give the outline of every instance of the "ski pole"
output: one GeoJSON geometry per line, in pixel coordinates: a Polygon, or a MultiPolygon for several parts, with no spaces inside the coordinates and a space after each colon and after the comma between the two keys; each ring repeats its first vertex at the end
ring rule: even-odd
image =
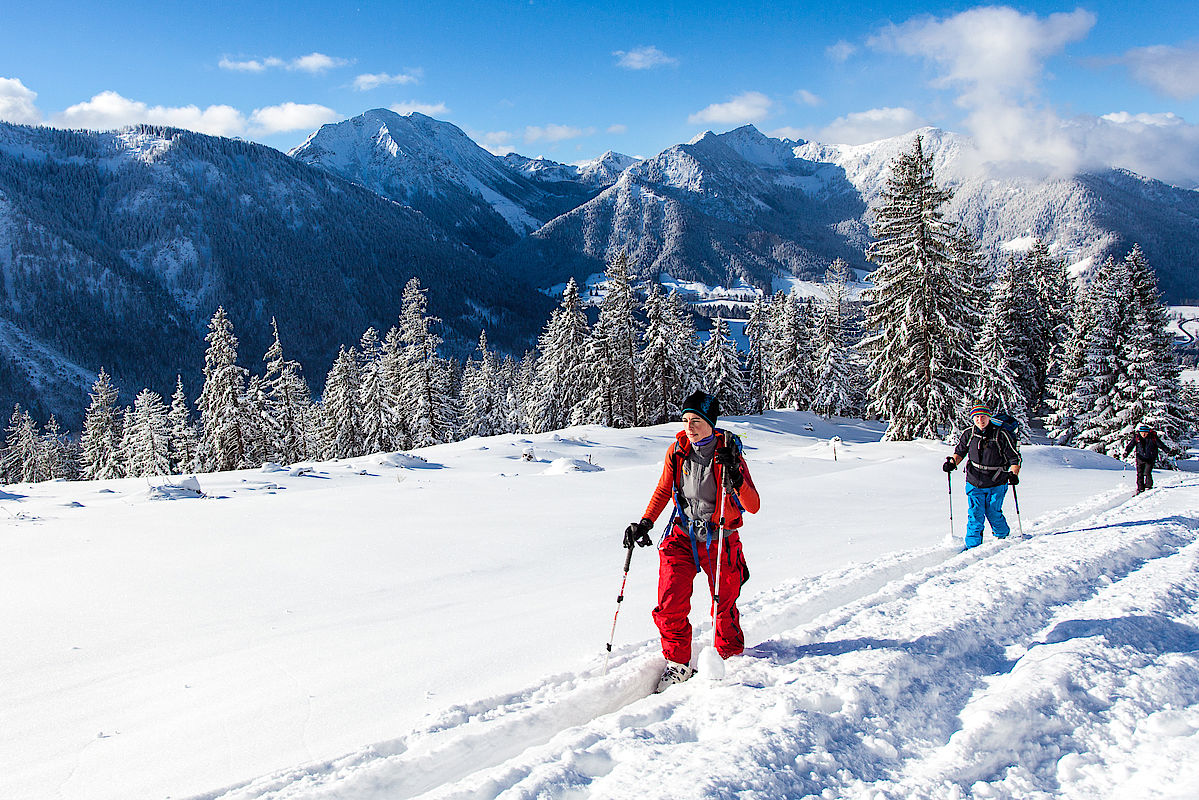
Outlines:
{"type": "Polygon", "coordinates": [[[606,653],[603,674],[606,675],[608,670],[609,661],[613,646],[614,636],[619,611],[624,598],[624,592],[635,544],[630,541],[623,570],[624,573],[620,590],[617,600],[617,605],[613,620],[609,641],[606,646],[606,653]]]}
{"type": "Polygon", "coordinates": [[[718,531],[718,546],[712,596],[712,609],[711,613],[713,626],[713,647],[715,650],[718,639],[716,630],[720,585],[720,573],[723,543],[723,536],[725,521],[723,508],[725,488],[722,481],[718,494],[717,501],[720,512],[718,531]]]}
{"type": "Polygon", "coordinates": [[[1024,537],[1018,499],[1018,493],[1014,484],[1012,486],[1012,490],[1017,516],[1019,532],[1022,538],[1024,537]]]}
{"type": "Polygon", "coordinates": [[[951,538],[951,542],[954,537],[953,512],[952,501],[952,484],[951,473],[946,472],[947,480],[949,500],[949,525],[951,538]]]}

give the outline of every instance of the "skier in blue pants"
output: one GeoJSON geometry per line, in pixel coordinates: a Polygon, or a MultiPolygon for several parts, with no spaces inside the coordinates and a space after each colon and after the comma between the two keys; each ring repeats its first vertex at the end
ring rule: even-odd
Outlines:
{"type": "Polygon", "coordinates": [[[990,523],[993,535],[1001,540],[1010,534],[1010,527],[1002,511],[1002,505],[1009,484],[1018,485],[1021,459],[1014,436],[993,423],[991,410],[985,406],[976,406],[971,410],[972,426],[962,433],[953,455],[947,457],[942,469],[948,474],[966,457],[969,461],[966,471],[967,482],[968,516],[965,544],[967,548],[981,545],[985,519],[990,523]]]}

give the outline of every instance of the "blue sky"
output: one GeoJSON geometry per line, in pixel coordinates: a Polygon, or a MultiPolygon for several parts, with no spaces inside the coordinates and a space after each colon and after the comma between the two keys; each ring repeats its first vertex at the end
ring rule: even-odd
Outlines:
{"type": "Polygon", "coordinates": [[[987,160],[1042,164],[1058,169],[1100,165],[1123,166],[1190,186],[1199,175],[1199,3],[1170,0],[1145,5],[1108,0],[1075,5],[984,6],[964,4],[780,2],[506,2],[216,2],[183,4],[128,0],[100,13],[93,2],[7,3],[0,20],[0,120],[102,130],[144,120],[250,139],[287,150],[321,125],[379,107],[420,111],[453,122],[489,149],[575,162],[612,150],[647,157],[707,129],[722,131],[750,122],[769,134],[854,144],[899,134],[928,123],[975,136],[987,160]]]}

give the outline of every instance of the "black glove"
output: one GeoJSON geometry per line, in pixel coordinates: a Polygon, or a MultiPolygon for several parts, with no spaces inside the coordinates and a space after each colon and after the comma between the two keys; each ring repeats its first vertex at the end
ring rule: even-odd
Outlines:
{"type": "Polygon", "coordinates": [[[632,548],[635,544],[643,547],[653,544],[648,532],[651,530],[653,523],[648,518],[644,518],[638,522],[629,524],[624,534],[623,545],[626,548],[632,548]]]}
{"type": "Polygon", "coordinates": [[[952,456],[946,458],[942,468],[945,473],[949,473],[955,470],[957,465],[952,456]]]}
{"type": "Polygon", "coordinates": [[[731,446],[726,445],[716,449],[714,459],[717,464],[721,465],[724,478],[728,485],[737,490],[741,487],[744,481],[739,457],[733,450],[731,446]]]}
{"type": "Polygon", "coordinates": [[[1019,484],[1019,478],[1016,473],[1008,472],[1007,476],[1007,480],[1009,484],[1014,486],[1019,484]]]}

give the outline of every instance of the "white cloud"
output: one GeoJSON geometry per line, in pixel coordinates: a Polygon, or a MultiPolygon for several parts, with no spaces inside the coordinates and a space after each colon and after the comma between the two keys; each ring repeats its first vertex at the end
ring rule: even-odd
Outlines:
{"type": "Polygon", "coordinates": [[[293,71],[301,71],[317,74],[333,68],[349,65],[352,61],[323,54],[316,52],[289,60],[274,57],[238,61],[223,56],[218,63],[219,68],[227,70],[258,73],[271,69],[281,68],[293,71]]]}
{"type": "Polygon", "coordinates": [[[667,55],[656,47],[652,46],[642,46],[629,51],[615,51],[611,54],[617,57],[617,65],[623,68],[635,70],[649,69],[660,66],[672,66],[678,64],[678,60],[667,55]]]}
{"type": "Polygon", "coordinates": [[[627,133],[628,128],[627,125],[621,124],[613,124],[606,129],[606,133],[619,135],[627,133]]]}
{"type": "Polygon", "coordinates": [[[531,144],[538,141],[557,142],[591,135],[595,133],[595,129],[590,127],[585,129],[557,124],[553,124],[545,126],[527,126],[524,133],[524,141],[531,144]]]}
{"type": "Polygon", "coordinates": [[[805,105],[812,106],[818,106],[824,104],[824,99],[805,89],[800,89],[795,94],[796,101],[805,105]]]}
{"type": "Polygon", "coordinates": [[[857,50],[856,46],[844,40],[841,40],[826,48],[826,55],[835,62],[842,63],[849,59],[857,50]]]}
{"type": "Polygon", "coordinates": [[[900,107],[885,107],[851,113],[838,118],[813,134],[812,138],[824,143],[849,144],[862,144],[896,136],[907,133],[927,123],[913,110],[900,107]]]}
{"type": "Polygon", "coordinates": [[[253,60],[236,61],[223,56],[218,65],[222,69],[233,71],[256,72],[262,72],[269,68],[277,68],[284,67],[286,62],[281,59],[275,58],[270,58],[259,60],[253,60]]]}
{"type": "Polygon", "coordinates": [[[263,136],[291,131],[315,129],[324,124],[338,120],[340,116],[330,108],[316,104],[300,104],[291,102],[257,109],[251,114],[249,131],[252,135],[263,136]]]}
{"type": "Polygon", "coordinates": [[[1079,159],[1054,110],[1038,105],[1045,60],[1086,36],[1097,21],[1094,14],[1083,9],[1041,17],[1006,7],[979,7],[946,18],[922,17],[888,27],[868,41],[872,47],[925,59],[939,67],[932,86],[956,91],[956,103],[968,112],[964,122],[974,141],[979,159],[986,162],[1045,167],[1062,173],[1076,170],[1079,159]]]}
{"type": "Polygon", "coordinates": [[[1135,172],[1189,188],[1199,187],[1199,127],[1174,114],[1133,114],[1126,112],[1114,112],[1098,118],[1084,117],[1072,120],[1065,126],[1065,132],[1078,156],[1079,166],[1085,168],[1121,167],[1135,172]]]}
{"type": "Polygon", "coordinates": [[[1137,48],[1128,51],[1119,61],[1127,65],[1133,77],[1140,82],[1174,98],[1186,100],[1199,95],[1199,45],[1191,44],[1184,47],[1176,47],[1161,45],[1137,48]]]}
{"type": "Polygon", "coordinates": [[[752,123],[762,120],[770,113],[773,102],[762,92],[750,91],[737,96],[724,103],[713,104],[687,117],[689,123],[735,124],[752,123]]]}
{"type": "Polygon", "coordinates": [[[408,114],[414,112],[423,114],[432,117],[443,117],[449,114],[450,110],[444,103],[428,104],[416,102],[404,102],[392,104],[389,109],[399,114],[408,114]]]}
{"type": "Polygon", "coordinates": [[[59,127],[107,130],[143,123],[175,127],[218,136],[264,136],[298,130],[309,130],[340,118],[336,111],[320,105],[288,103],[256,109],[248,116],[229,105],[213,105],[203,109],[193,105],[175,107],[153,106],[126,98],[113,91],[105,91],[82,103],[76,104],[51,117],[51,124],[59,127]]]}
{"type": "Polygon", "coordinates": [[[153,106],[126,98],[113,91],[105,91],[84,102],[73,105],[51,117],[50,123],[58,127],[106,130],[144,123],[181,128],[219,136],[234,136],[243,133],[245,128],[245,117],[239,110],[227,105],[213,105],[203,109],[193,105],[175,107],[153,106]]]}
{"type": "Polygon", "coordinates": [[[0,121],[4,121],[17,124],[38,125],[42,120],[42,116],[35,104],[37,93],[25,87],[19,79],[11,78],[0,78],[0,121]]]}
{"type": "Polygon", "coordinates": [[[401,85],[414,84],[419,81],[419,76],[415,72],[411,72],[392,75],[387,73],[365,74],[358,75],[354,80],[353,85],[354,89],[360,91],[367,91],[385,85],[401,85]]]}
{"type": "Polygon", "coordinates": [[[513,133],[505,131],[498,131],[486,132],[467,130],[468,135],[478,144],[495,155],[502,156],[515,151],[514,141],[516,137],[513,133]]]}
{"type": "Polygon", "coordinates": [[[297,58],[288,65],[288,69],[308,72],[314,74],[323,72],[333,68],[344,66],[350,64],[348,60],[329,56],[318,52],[314,52],[308,55],[297,58]]]}

